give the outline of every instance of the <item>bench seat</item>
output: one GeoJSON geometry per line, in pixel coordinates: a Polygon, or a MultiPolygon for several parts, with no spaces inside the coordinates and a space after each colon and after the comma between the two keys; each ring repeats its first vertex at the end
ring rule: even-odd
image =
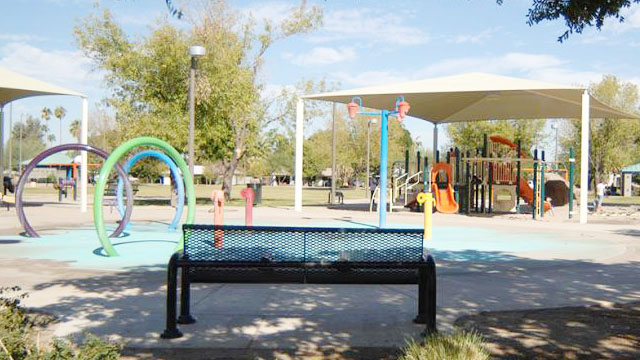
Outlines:
{"type": "Polygon", "coordinates": [[[190,313],[190,283],[292,283],[335,284],[418,284],[418,315],[413,322],[425,324],[427,334],[436,331],[435,320],[436,283],[435,274],[435,261],[424,249],[423,229],[333,228],[308,228],[298,227],[183,225],[184,250],[176,253],[171,257],[168,268],[167,307],[166,329],[161,336],[165,338],[175,338],[183,335],[177,328],[177,323],[188,324],[196,321],[190,313]],[[179,268],[180,272],[180,317],[177,316],[177,293],[179,268]]]}

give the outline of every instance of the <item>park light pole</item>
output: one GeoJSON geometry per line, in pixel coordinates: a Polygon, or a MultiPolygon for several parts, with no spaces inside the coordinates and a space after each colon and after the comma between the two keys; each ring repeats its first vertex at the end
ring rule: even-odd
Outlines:
{"type": "Polygon", "coordinates": [[[192,178],[194,178],[194,167],[195,149],[194,150],[195,135],[195,80],[197,65],[197,59],[205,55],[206,51],[204,47],[196,45],[189,47],[189,54],[191,58],[190,76],[189,85],[189,106],[188,151],[188,162],[189,168],[192,178]]]}
{"type": "Polygon", "coordinates": [[[365,192],[367,196],[368,197],[369,197],[370,187],[369,188],[370,180],[370,130],[372,122],[373,124],[377,123],[377,119],[376,118],[372,118],[367,121],[367,150],[366,169],[367,167],[366,175],[365,192]]]}
{"type": "Polygon", "coordinates": [[[555,122],[551,124],[551,129],[555,130],[555,144],[554,159],[557,163],[558,159],[558,126],[557,122],[555,122]]]}

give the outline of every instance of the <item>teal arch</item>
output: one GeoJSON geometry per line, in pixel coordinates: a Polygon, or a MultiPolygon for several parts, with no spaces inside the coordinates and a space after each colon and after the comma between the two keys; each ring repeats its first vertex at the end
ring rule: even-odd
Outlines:
{"type": "MultiPolygon", "coordinates": [[[[188,209],[185,224],[192,224],[195,217],[195,194],[192,176],[186,163],[178,151],[169,144],[159,139],[151,137],[139,137],[128,141],[122,144],[113,151],[107,159],[101,168],[96,186],[94,197],[94,206],[93,210],[96,229],[99,240],[105,252],[109,256],[117,256],[118,254],[111,243],[106,231],[104,223],[103,210],[103,203],[104,193],[109,175],[113,168],[120,158],[133,148],[140,146],[155,146],[161,148],[178,166],[184,178],[185,189],[188,209]]],[[[181,238],[176,250],[180,250],[184,247],[183,238],[181,238]]]]}

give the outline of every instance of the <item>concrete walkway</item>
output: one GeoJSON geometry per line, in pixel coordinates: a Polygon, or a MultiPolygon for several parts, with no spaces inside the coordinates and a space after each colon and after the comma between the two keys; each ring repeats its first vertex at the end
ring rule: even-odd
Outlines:
{"type": "MultiPolygon", "coordinates": [[[[164,327],[165,271],[143,266],[128,270],[86,270],[61,261],[32,260],[15,256],[6,257],[6,251],[0,251],[4,268],[0,278],[0,286],[18,285],[31,294],[24,305],[56,315],[59,321],[50,329],[54,335],[80,335],[86,331],[122,339],[133,352],[143,349],[216,349],[215,353],[234,357],[283,351],[293,354],[307,354],[401,347],[411,338],[417,338],[424,328],[411,322],[417,311],[417,287],[401,285],[263,285],[239,284],[194,286],[192,312],[199,322],[180,328],[185,334],[184,338],[168,341],[157,337],[164,327]]],[[[603,251],[592,248],[557,254],[533,251],[503,253],[486,251],[462,259],[499,259],[490,261],[438,261],[438,327],[443,330],[450,329],[455,319],[461,315],[490,310],[507,310],[634,301],[640,300],[640,283],[637,279],[640,254],[634,224],[580,226],[574,222],[558,221],[535,222],[514,216],[486,218],[438,215],[434,222],[440,226],[464,226],[493,229],[512,235],[535,233],[561,243],[569,238],[601,243],[603,251]]],[[[287,208],[257,208],[255,218],[305,225],[320,221],[338,221],[361,222],[375,220],[375,214],[319,208],[305,208],[305,213],[298,214],[287,208]]],[[[391,214],[389,221],[420,224],[420,214],[391,214]]],[[[171,210],[151,209],[137,220],[171,216],[171,210]]],[[[204,207],[199,209],[197,217],[203,221],[211,216],[204,207]]],[[[229,219],[242,217],[242,209],[230,209],[229,219]]],[[[0,249],[20,245],[15,243],[3,243],[0,239],[0,249]]],[[[467,249],[456,253],[472,252],[477,250],[467,249]]]]}

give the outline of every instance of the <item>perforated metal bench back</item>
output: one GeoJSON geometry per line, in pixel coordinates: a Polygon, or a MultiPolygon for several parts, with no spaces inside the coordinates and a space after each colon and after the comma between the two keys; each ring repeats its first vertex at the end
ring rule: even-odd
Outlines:
{"type": "Polygon", "coordinates": [[[423,260],[423,231],[419,229],[408,229],[302,228],[288,227],[189,225],[183,225],[185,259],[192,261],[233,262],[309,262],[326,263],[342,261],[379,263],[384,262],[418,262],[423,260]]]}

